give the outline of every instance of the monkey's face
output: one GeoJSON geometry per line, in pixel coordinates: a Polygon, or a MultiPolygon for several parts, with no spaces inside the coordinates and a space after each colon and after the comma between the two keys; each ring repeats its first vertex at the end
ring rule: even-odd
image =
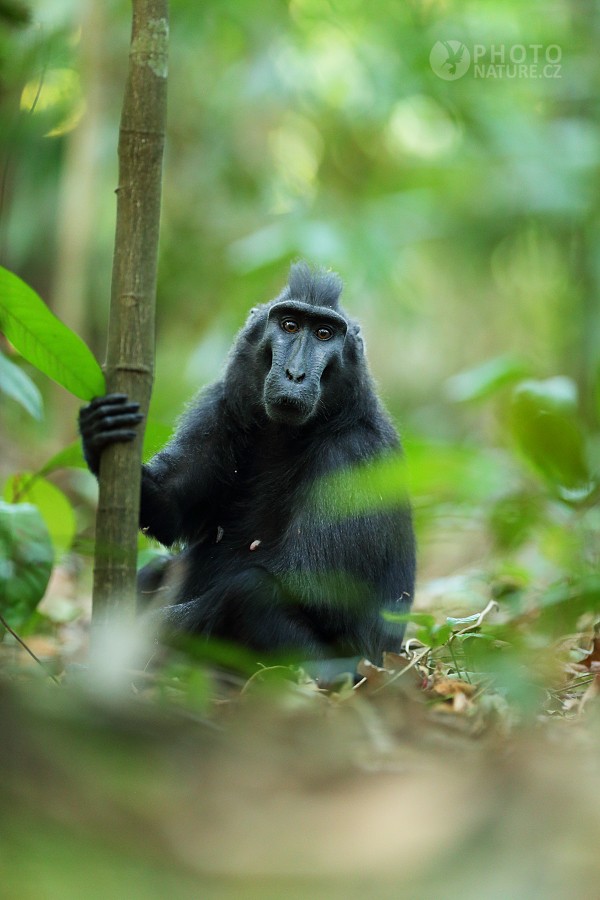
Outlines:
{"type": "Polygon", "coordinates": [[[346,320],[338,313],[328,308],[316,307],[300,301],[289,300],[275,304],[269,312],[263,345],[268,368],[264,386],[264,407],[269,418],[280,423],[299,426],[311,419],[321,405],[327,407],[332,398],[328,389],[331,378],[342,365],[343,351],[347,328],[346,320]]]}

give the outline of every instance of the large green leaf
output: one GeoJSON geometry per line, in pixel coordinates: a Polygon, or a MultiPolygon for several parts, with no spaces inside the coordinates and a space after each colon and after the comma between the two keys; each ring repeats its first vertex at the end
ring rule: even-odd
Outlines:
{"type": "Polygon", "coordinates": [[[522,383],[515,389],[512,406],[512,421],[514,430],[522,450],[535,467],[555,486],[586,496],[593,486],[586,458],[585,440],[582,428],[577,418],[577,389],[569,378],[555,377],[541,381],[529,380],[522,383]]]}
{"type": "Polygon", "coordinates": [[[0,612],[13,628],[21,628],[31,616],[46,590],[53,563],[53,547],[46,527],[38,510],[30,504],[10,504],[0,501],[0,612]]]}
{"type": "Polygon", "coordinates": [[[487,399],[504,387],[524,378],[529,372],[529,368],[524,360],[511,354],[507,354],[486,361],[479,366],[457,374],[448,379],[445,384],[446,395],[455,402],[474,402],[487,399]]]}
{"type": "Polygon", "coordinates": [[[0,329],[26,359],[44,373],[81,399],[88,400],[105,393],[105,381],[101,368],[86,344],[54,315],[35,292],[14,274],[0,266],[0,329]]]}
{"type": "Polygon", "coordinates": [[[27,374],[4,355],[0,352],[0,390],[15,400],[36,419],[41,420],[43,416],[43,402],[39,389],[27,374]]]}
{"type": "Polygon", "coordinates": [[[65,494],[56,486],[42,477],[29,473],[20,473],[12,476],[7,480],[4,490],[4,499],[10,502],[24,502],[33,504],[39,511],[45,523],[51,538],[57,556],[67,551],[71,546],[76,530],[76,521],[73,509],[65,494]]]}
{"type": "Polygon", "coordinates": [[[370,514],[406,503],[407,491],[406,467],[402,456],[391,454],[378,460],[358,464],[322,477],[316,483],[310,495],[312,509],[329,518],[334,519],[370,514]]]}

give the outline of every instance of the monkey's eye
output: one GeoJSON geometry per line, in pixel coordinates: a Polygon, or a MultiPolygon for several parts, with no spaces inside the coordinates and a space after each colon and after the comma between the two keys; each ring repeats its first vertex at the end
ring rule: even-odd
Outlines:
{"type": "Polygon", "coordinates": [[[316,329],[315,333],[318,339],[322,341],[326,341],[332,338],[334,334],[333,329],[328,326],[321,326],[316,329]]]}
{"type": "Polygon", "coordinates": [[[298,324],[294,319],[286,318],[281,321],[281,328],[285,331],[291,334],[295,334],[300,330],[298,324]]]}

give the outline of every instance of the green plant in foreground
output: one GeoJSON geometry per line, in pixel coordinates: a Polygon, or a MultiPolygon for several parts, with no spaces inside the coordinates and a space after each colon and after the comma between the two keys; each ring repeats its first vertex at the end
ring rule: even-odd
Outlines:
{"type": "MultiPolygon", "coordinates": [[[[24,627],[45,592],[55,555],[69,549],[75,532],[75,519],[70,503],[62,492],[42,476],[58,465],[80,464],[82,454],[78,448],[67,448],[38,473],[22,473],[9,479],[4,488],[4,501],[0,503],[0,594],[2,598],[1,613],[13,627],[24,627]]],[[[37,293],[15,275],[0,267],[0,330],[26,360],[80,399],[89,400],[105,391],[105,384],[102,370],[87,345],[49,310],[37,293]]],[[[0,353],[0,390],[15,400],[35,418],[42,419],[43,409],[39,391],[26,373],[0,353]]]]}

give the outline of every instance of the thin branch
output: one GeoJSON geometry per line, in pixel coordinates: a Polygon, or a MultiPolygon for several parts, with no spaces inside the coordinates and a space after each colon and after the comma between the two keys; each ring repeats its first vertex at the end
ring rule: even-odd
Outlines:
{"type": "Polygon", "coordinates": [[[0,623],[17,641],[23,648],[43,670],[47,677],[49,677],[56,685],[60,686],[60,682],[53,674],[49,672],[47,668],[44,664],[22,639],[11,627],[6,621],[2,615],[0,615],[0,623]]]}

